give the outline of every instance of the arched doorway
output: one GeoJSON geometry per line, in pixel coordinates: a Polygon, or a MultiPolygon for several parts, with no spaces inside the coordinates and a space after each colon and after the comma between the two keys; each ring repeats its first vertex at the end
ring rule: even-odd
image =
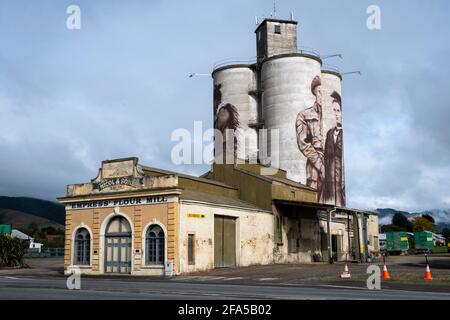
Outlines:
{"type": "Polygon", "coordinates": [[[105,236],[105,247],[106,251],[105,258],[105,273],[131,273],[131,262],[132,240],[132,231],[129,223],[123,216],[118,216],[111,219],[107,226],[105,236]]]}

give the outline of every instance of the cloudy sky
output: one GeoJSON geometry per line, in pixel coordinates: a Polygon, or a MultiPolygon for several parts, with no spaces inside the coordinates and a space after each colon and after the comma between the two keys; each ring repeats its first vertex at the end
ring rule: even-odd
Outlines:
{"type": "MultiPolygon", "coordinates": [[[[217,60],[233,57],[251,57],[255,55],[255,16],[268,17],[274,4],[271,0],[231,1],[138,1],[88,0],[55,1],[1,0],[0,9],[0,195],[40,197],[51,200],[64,195],[66,184],[86,182],[95,176],[101,160],[136,155],[142,164],[200,175],[208,169],[208,165],[177,166],[171,163],[170,152],[175,143],[169,138],[175,128],[193,129],[194,120],[201,120],[206,128],[212,127],[212,82],[209,76],[187,77],[191,73],[209,73],[217,60]],[[81,30],[66,29],[67,6],[77,4],[81,9],[81,30]]],[[[278,18],[289,18],[291,9],[299,23],[299,45],[313,47],[323,55],[341,53],[345,58],[326,61],[345,71],[361,70],[362,76],[345,76],[343,85],[346,173],[348,206],[367,209],[390,207],[406,210],[450,208],[450,88],[450,2],[446,0],[421,1],[403,0],[288,1],[277,0],[278,18]],[[375,4],[381,8],[381,30],[373,31],[366,28],[367,6],[375,4]]]]}

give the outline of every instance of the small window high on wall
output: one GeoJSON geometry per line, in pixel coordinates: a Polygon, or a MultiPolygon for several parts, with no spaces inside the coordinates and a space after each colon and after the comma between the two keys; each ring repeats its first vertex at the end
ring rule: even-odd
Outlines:
{"type": "Polygon", "coordinates": [[[195,265],[195,235],[193,234],[188,234],[188,264],[191,265],[195,265]]]}
{"type": "Polygon", "coordinates": [[[274,33],[277,34],[281,34],[281,26],[279,25],[275,25],[274,28],[274,33]]]}

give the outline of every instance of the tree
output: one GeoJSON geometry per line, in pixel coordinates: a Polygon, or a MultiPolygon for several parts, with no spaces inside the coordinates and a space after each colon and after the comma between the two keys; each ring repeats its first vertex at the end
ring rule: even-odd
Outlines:
{"type": "Polygon", "coordinates": [[[429,214],[423,214],[422,217],[428,220],[434,224],[435,222],[434,218],[429,214]]]}
{"type": "Polygon", "coordinates": [[[57,230],[52,226],[48,226],[48,227],[43,228],[40,230],[46,234],[52,235],[56,235],[57,234],[57,230]]]}
{"type": "Polygon", "coordinates": [[[27,234],[32,235],[40,230],[39,229],[39,228],[37,223],[35,222],[31,222],[28,227],[28,231],[29,233],[27,234]]]}
{"type": "Polygon", "coordinates": [[[398,226],[391,224],[387,225],[382,225],[381,228],[381,233],[392,232],[404,231],[404,229],[398,226]]]}
{"type": "Polygon", "coordinates": [[[444,228],[442,231],[442,233],[443,237],[450,241],[450,229],[448,228],[444,228]]]}
{"type": "Polygon", "coordinates": [[[412,220],[412,223],[414,232],[430,231],[434,233],[436,230],[436,225],[424,217],[418,216],[412,220]]]}
{"type": "Polygon", "coordinates": [[[399,212],[398,212],[393,216],[392,220],[392,224],[402,229],[398,231],[405,231],[412,232],[413,228],[411,221],[409,221],[405,215],[399,212]]]}

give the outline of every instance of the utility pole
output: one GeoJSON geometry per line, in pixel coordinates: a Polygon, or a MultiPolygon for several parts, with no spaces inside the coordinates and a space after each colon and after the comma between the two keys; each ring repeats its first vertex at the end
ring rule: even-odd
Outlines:
{"type": "Polygon", "coordinates": [[[328,252],[329,262],[330,264],[333,263],[332,254],[332,243],[331,226],[331,213],[336,211],[336,208],[333,209],[328,211],[327,231],[328,235],[328,252]]]}

